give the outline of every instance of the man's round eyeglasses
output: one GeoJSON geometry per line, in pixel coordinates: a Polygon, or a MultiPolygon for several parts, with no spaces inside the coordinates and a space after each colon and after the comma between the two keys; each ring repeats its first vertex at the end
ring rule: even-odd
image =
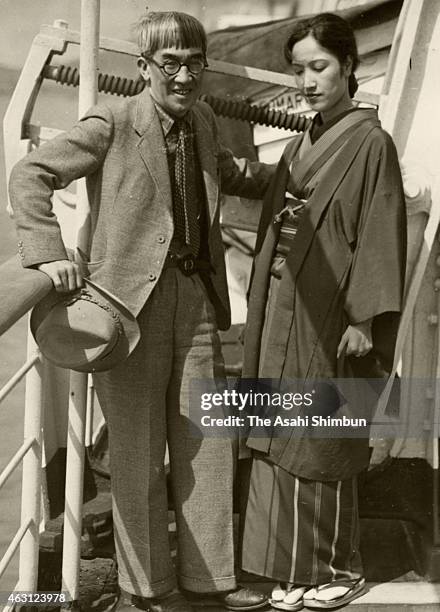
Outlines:
{"type": "Polygon", "coordinates": [[[183,66],[186,66],[189,72],[194,75],[199,75],[208,65],[206,61],[202,59],[192,59],[185,63],[181,63],[176,60],[167,60],[164,64],[160,64],[150,57],[146,57],[145,59],[153,63],[162,71],[168,76],[174,76],[178,74],[183,66]]]}

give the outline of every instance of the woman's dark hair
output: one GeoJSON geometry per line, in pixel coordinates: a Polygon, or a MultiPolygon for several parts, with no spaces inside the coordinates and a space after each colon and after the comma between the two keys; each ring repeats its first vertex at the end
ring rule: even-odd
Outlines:
{"type": "Polygon", "coordinates": [[[359,60],[357,46],[353,30],[348,22],[342,18],[332,13],[322,13],[313,17],[304,19],[294,24],[293,28],[285,45],[284,54],[286,59],[290,64],[291,60],[292,49],[296,43],[310,35],[324,48],[336,57],[342,66],[350,56],[352,62],[352,72],[350,75],[348,83],[350,97],[353,97],[358,88],[358,84],[354,72],[358,68],[359,60]]]}

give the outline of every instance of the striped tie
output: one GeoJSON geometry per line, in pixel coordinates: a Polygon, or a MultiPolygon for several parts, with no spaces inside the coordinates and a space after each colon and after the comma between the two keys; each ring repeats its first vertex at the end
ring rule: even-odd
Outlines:
{"type": "Polygon", "coordinates": [[[178,136],[175,160],[175,187],[174,210],[175,236],[187,245],[194,256],[197,257],[200,245],[200,228],[196,210],[197,202],[194,151],[192,140],[192,135],[188,123],[183,120],[177,122],[178,136]]]}

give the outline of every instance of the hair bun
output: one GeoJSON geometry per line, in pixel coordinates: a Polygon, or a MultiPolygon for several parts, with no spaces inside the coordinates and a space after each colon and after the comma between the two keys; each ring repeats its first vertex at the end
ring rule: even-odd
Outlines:
{"type": "Polygon", "coordinates": [[[357,79],[354,73],[352,72],[349,77],[348,82],[348,88],[350,97],[353,98],[355,94],[359,87],[357,79]]]}

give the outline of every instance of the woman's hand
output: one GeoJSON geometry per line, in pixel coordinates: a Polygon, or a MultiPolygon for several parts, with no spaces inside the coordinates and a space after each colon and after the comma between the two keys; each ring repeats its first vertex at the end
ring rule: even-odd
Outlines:
{"type": "Polygon", "coordinates": [[[57,292],[69,292],[81,288],[83,285],[83,277],[78,264],[68,260],[59,260],[46,263],[40,264],[37,269],[48,275],[51,279],[57,292]]]}
{"type": "Polygon", "coordinates": [[[339,358],[346,346],[346,355],[352,355],[359,357],[366,355],[371,350],[373,346],[371,332],[371,319],[354,325],[349,325],[342,336],[337,351],[337,358],[339,358]]]}

